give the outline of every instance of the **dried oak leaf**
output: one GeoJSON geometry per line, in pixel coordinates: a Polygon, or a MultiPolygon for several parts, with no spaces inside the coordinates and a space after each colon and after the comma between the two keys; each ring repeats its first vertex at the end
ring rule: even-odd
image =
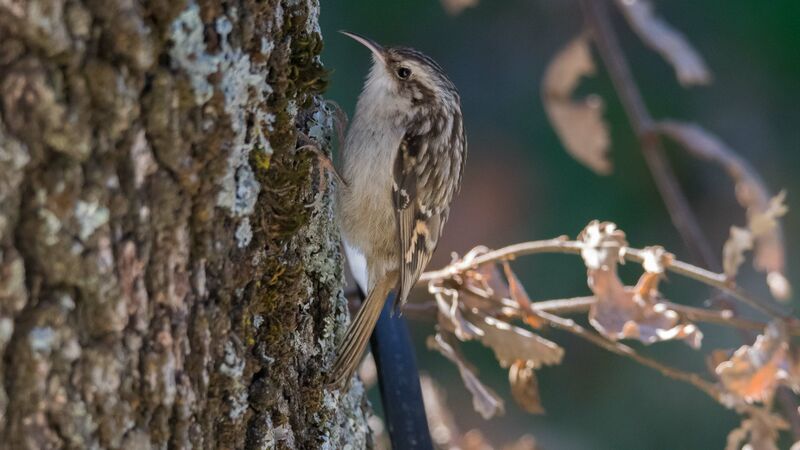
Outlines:
{"type": "Polygon", "coordinates": [[[560,364],[564,354],[564,349],[551,341],[530,332],[525,329],[517,327],[488,316],[477,316],[480,320],[470,321],[481,330],[482,334],[479,338],[482,343],[493,350],[501,366],[507,368],[515,361],[520,359],[533,362],[536,366],[560,364]]]}
{"type": "Polygon", "coordinates": [[[754,265],[760,271],[767,272],[767,283],[773,296],[780,300],[788,301],[791,296],[791,286],[784,273],[784,267],[785,251],[780,227],[777,219],[785,215],[788,210],[784,203],[786,192],[782,191],[770,200],[765,211],[751,213],[748,209],[748,225],[756,239],[756,250],[754,265]]]}
{"type": "Polygon", "coordinates": [[[483,334],[480,329],[468,321],[467,321],[459,307],[459,291],[447,288],[437,285],[429,285],[429,292],[433,294],[437,304],[438,310],[437,320],[439,325],[445,330],[452,333],[459,339],[463,341],[471,340],[479,337],[483,334]]]}
{"type": "Polygon", "coordinates": [[[508,285],[503,281],[503,277],[496,264],[485,264],[475,269],[472,280],[477,281],[480,283],[482,289],[486,290],[488,294],[496,297],[505,298],[510,297],[511,293],[508,285]]]}
{"type": "Polygon", "coordinates": [[[581,253],[588,272],[588,283],[597,300],[590,308],[589,319],[593,327],[608,338],[615,340],[630,338],[637,339],[647,344],[665,340],[681,339],[694,348],[699,348],[703,335],[695,325],[681,322],[679,315],[659,301],[658,282],[665,269],[675,258],[659,246],[645,248],[642,253],[643,264],[648,271],[642,275],[636,287],[626,287],[619,278],[616,269],[627,248],[624,232],[617,229],[614,223],[593,221],[579,234],[578,241],[582,243],[581,253]]]}
{"type": "Polygon", "coordinates": [[[524,287],[516,275],[512,270],[508,262],[504,260],[503,267],[508,284],[509,295],[518,305],[523,317],[524,322],[534,328],[539,329],[545,325],[545,321],[534,312],[531,307],[532,303],[524,287]]]}
{"type": "MultiPolygon", "coordinates": [[[[657,124],[657,129],[666,136],[675,141],[695,155],[720,165],[734,181],[737,200],[745,208],[748,219],[747,231],[751,233],[755,250],[754,265],[757,270],[767,273],[767,282],[774,297],[781,300],[787,300],[791,295],[791,287],[785,276],[785,252],[782,230],[776,219],[787,213],[783,202],[786,193],[782,192],[771,198],[763,181],[748,163],[739,156],[715,135],[695,124],[666,120],[657,124]]],[[[747,240],[739,227],[735,232],[732,228],[727,250],[723,249],[723,259],[725,263],[725,274],[732,278],[736,274],[747,240]]]]}
{"type": "Polygon", "coordinates": [[[485,420],[498,415],[504,414],[504,403],[495,392],[481,382],[477,377],[472,367],[464,360],[462,356],[442,335],[437,333],[436,335],[428,338],[427,343],[428,348],[437,350],[445,357],[452,362],[458,367],[461,377],[466,387],[472,395],[474,408],[485,420]]]}
{"type": "Polygon", "coordinates": [[[788,425],[783,418],[764,409],[758,409],[749,411],[749,417],[742,420],[740,427],[733,430],[728,434],[725,450],[778,450],[777,442],[780,431],[788,429],[788,425]]]}
{"type": "Polygon", "coordinates": [[[682,322],[678,314],[658,301],[659,296],[656,288],[658,275],[646,273],[641,277],[636,287],[625,287],[613,271],[596,270],[590,274],[590,287],[598,300],[590,307],[589,318],[591,325],[602,334],[611,339],[616,340],[629,338],[637,339],[646,344],[662,341],[679,339],[696,349],[700,347],[702,340],[702,333],[694,324],[682,322]]]}
{"type": "Polygon", "coordinates": [[[500,271],[497,264],[483,264],[477,268],[466,271],[461,275],[462,287],[460,291],[464,295],[460,298],[463,308],[467,310],[478,309],[490,315],[508,318],[517,317],[519,313],[519,308],[515,302],[510,299],[511,295],[508,285],[500,271]]]}
{"type": "Polygon", "coordinates": [[[779,322],[775,321],[769,324],[765,330],[764,334],[759,335],[752,346],[745,345],[736,350],[730,359],[719,364],[716,368],[715,372],[726,389],[742,398],[749,403],[771,399],[780,383],[789,377],[788,371],[792,366],[787,333],[785,327],[779,322]]]}
{"type": "Polygon", "coordinates": [[[735,278],[740,266],[745,262],[745,252],[753,249],[753,236],[750,230],[735,226],[731,226],[730,230],[730,234],[723,247],[723,270],[725,275],[730,279],[735,278]]]}
{"type": "Polygon", "coordinates": [[[700,54],[692,47],[684,36],[670,25],[654,14],[652,3],[648,0],[616,0],[616,4],[623,14],[632,28],[647,46],[657,52],[672,65],[676,72],[679,82],[684,86],[708,84],[711,80],[711,74],[700,54]]]}
{"type": "Polygon", "coordinates": [[[513,398],[525,411],[535,414],[542,414],[545,412],[542,406],[538,385],[538,380],[535,373],[536,365],[533,361],[516,360],[509,368],[509,381],[513,398]]]}
{"type": "Polygon", "coordinates": [[[778,218],[786,214],[788,210],[784,203],[785,191],[783,191],[768,201],[768,206],[763,211],[757,212],[748,211],[748,229],[732,226],[730,230],[730,235],[723,247],[723,266],[725,275],[731,279],[735,278],[739,268],[744,261],[744,253],[752,249],[755,243],[757,251],[755,264],[758,269],[768,271],[767,282],[772,294],[778,299],[787,300],[791,294],[790,284],[782,272],[784,264],[776,265],[771,261],[783,261],[783,246],[779,240],[779,234],[778,218]],[[777,270],[770,270],[773,266],[777,270]]]}
{"type": "Polygon", "coordinates": [[[642,265],[646,272],[659,275],[664,274],[666,269],[675,260],[674,255],[668,252],[662,246],[650,246],[644,248],[641,253],[643,260],[642,265]]]}
{"type": "Polygon", "coordinates": [[[544,76],[541,89],[543,102],[548,117],[562,143],[571,156],[597,173],[605,175],[611,172],[612,166],[607,156],[610,141],[608,127],[602,117],[604,106],[601,98],[595,95],[579,100],[572,99],[572,94],[582,76],[595,74],[595,67],[592,59],[587,37],[581,34],[563,48],[550,63],[544,76]]]}
{"type": "Polygon", "coordinates": [[[578,236],[578,241],[582,244],[581,251],[581,255],[588,270],[600,269],[609,270],[614,270],[619,262],[623,261],[624,251],[628,244],[625,238],[625,233],[617,228],[616,224],[609,222],[601,222],[593,219],[581,232],[578,236]]]}

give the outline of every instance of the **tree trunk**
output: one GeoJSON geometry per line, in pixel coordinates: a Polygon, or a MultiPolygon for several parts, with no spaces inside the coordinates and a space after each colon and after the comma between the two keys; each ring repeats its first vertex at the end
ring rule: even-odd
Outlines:
{"type": "Polygon", "coordinates": [[[149,0],[0,0],[0,353],[0,448],[336,448],[369,446],[364,391],[356,387],[342,397],[324,389],[324,370],[332,362],[335,336],[343,331],[346,303],[342,293],[342,262],[332,213],[330,176],[318,170],[309,152],[294,152],[301,131],[329,151],[332,116],[320,99],[326,75],[318,56],[322,44],[317,22],[318,0],[149,0]]]}

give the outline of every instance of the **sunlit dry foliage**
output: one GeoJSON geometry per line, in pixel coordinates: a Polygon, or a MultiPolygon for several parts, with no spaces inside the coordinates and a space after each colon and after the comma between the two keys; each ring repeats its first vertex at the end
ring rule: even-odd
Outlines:
{"type": "Polygon", "coordinates": [[[742,421],[741,426],[733,430],[728,436],[726,450],[736,450],[740,449],[753,450],[778,450],[777,441],[780,431],[788,429],[788,425],[784,419],[779,416],[772,413],[765,409],[753,409],[742,421]]]}
{"type": "Polygon", "coordinates": [[[421,278],[435,298],[438,312],[437,334],[429,338],[428,345],[456,364],[466,387],[472,395],[474,408],[486,419],[504,412],[503,400],[480,380],[474,368],[459,350],[459,341],[477,341],[493,349],[500,366],[509,369],[509,382],[514,400],[525,410],[532,413],[543,413],[536,372],[542,366],[562,363],[564,350],[554,342],[540,335],[552,327],[575,333],[593,343],[699,388],[724,406],[750,416],[732,435],[731,442],[754,442],[775,435],[782,428],[769,411],[776,388],[783,385],[796,390],[800,387],[800,367],[790,335],[800,335],[800,325],[792,319],[775,319],[768,323],[730,318],[730,311],[717,312],[679,305],[664,300],[657,286],[667,272],[689,277],[720,289],[742,300],[750,297],[739,289],[728,287],[726,275],[713,273],[678,260],[662,247],[630,248],[623,231],[611,222],[591,221],[573,242],[564,238],[523,243],[492,251],[484,247],[477,247],[442,270],[425,273],[421,278]],[[760,327],[763,331],[752,346],[745,345],[733,354],[712,350],[718,384],[697,374],[681,371],[639,354],[635,349],[616,341],[631,339],[647,344],[670,340],[684,340],[693,350],[701,349],[702,333],[693,319],[749,329],[760,327]],[[587,284],[593,295],[589,298],[537,301],[530,299],[508,262],[526,254],[565,253],[581,256],[587,271],[587,284]],[[639,263],[644,271],[634,286],[626,286],[617,273],[618,266],[625,261],[639,263]],[[592,333],[559,314],[585,313],[597,333],[592,333]],[[514,325],[514,321],[524,322],[531,330],[514,325]]]}
{"type": "Polygon", "coordinates": [[[642,252],[645,256],[643,266],[646,270],[635,286],[624,286],[617,274],[617,264],[621,259],[621,253],[627,246],[624,233],[611,223],[594,221],[588,225],[577,239],[584,244],[581,253],[588,270],[588,278],[589,286],[597,300],[591,307],[588,318],[593,327],[608,338],[615,340],[629,338],[637,339],[648,344],[664,340],[679,339],[685,340],[692,347],[699,348],[703,335],[694,324],[686,323],[677,314],[660,301],[660,294],[657,289],[659,280],[663,273],[665,265],[670,263],[673,256],[660,247],[651,247],[642,252]]]}
{"type": "Polygon", "coordinates": [[[435,335],[437,336],[429,337],[427,341],[428,348],[437,350],[458,367],[462,379],[466,387],[472,395],[474,408],[485,420],[496,415],[502,415],[505,409],[503,400],[492,390],[484,385],[477,377],[475,370],[451,344],[447,342],[445,337],[440,334],[435,335]]]}
{"type": "Polygon", "coordinates": [[[542,86],[542,95],[544,106],[550,121],[565,147],[573,157],[599,174],[609,174],[613,168],[607,157],[607,153],[610,141],[608,127],[602,116],[604,107],[602,99],[595,95],[579,100],[572,99],[573,92],[582,77],[594,74],[596,69],[591,56],[588,37],[582,34],[574,39],[558,53],[546,70],[542,86]]]}
{"type": "Polygon", "coordinates": [[[637,33],[644,43],[657,52],[671,64],[675,70],[679,82],[684,86],[706,84],[711,81],[711,74],[700,54],[696,51],[681,33],[676,30],[669,24],[655,15],[652,4],[649,0],[615,0],[617,5],[624,15],[633,30],[637,33]]]}
{"type": "Polygon", "coordinates": [[[797,391],[800,386],[800,363],[797,359],[796,348],[791,348],[789,335],[785,324],[780,321],[773,321],[768,325],[763,334],[759,335],[752,346],[746,345],[739,348],[730,359],[722,362],[716,367],[715,371],[726,388],[750,403],[757,402],[770,402],[774,396],[776,388],[782,383],[797,391]]]}
{"type": "Polygon", "coordinates": [[[791,288],[784,274],[785,268],[785,252],[781,228],[777,220],[787,212],[784,203],[785,191],[772,198],[762,180],[751,166],[716,136],[696,124],[665,120],[657,124],[657,130],[678,143],[691,154],[722,166],[735,183],[735,191],[738,202],[745,208],[748,220],[748,229],[738,227],[732,228],[730,237],[725,246],[723,261],[726,275],[733,278],[744,260],[742,253],[755,247],[755,257],[754,264],[757,269],[767,273],[767,281],[773,295],[778,299],[787,300],[791,294],[791,288]]]}
{"type": "MultiPolygon", "coordinates": [[[[757,172],[721,139],[697,124],[652,118],[638,90],[602,0],[579,0],[588,27],[558,51],[546,69],[541,88],[542,101],[549,119],[564,148],[575,159],[601,176],[611,173],[609,124],[603,118],[603,100],[593,95],[578,100],[574,96],[581,78],[595,74],[592,46],[607,69],[676,227],[690,245],[709,246],[703,238],[684,224],[696,221],[664,156],[662,141],[670,140],[689,155],[721,167],[732,180],[736,197],[746,214],[747,225],[733,225],[718,261],[722,274],[683,262],[659,245],[638,249],[630,247],[623,232],[612,222],[591,221],[573,242],[563,238],[515,244],[495,251],[479,246],[443,269],[423,274],[421,281],[435,298],[438,312],[437,333],[431,344],[457,365],[479,411],[485,418],[502,411],[502,400],[486,387],[458,350],[459,341],[477,341],[493,349],[501,367],[508,369],[511,392],[516,402],[529,413],[543,413],[536,371],[547,365],[561,364],[564,350],[549,337],[549,328],[570,332],[602,348],[656,370],[666,376],[691,384],[724,406],[742,415],[742,424],[729,434],[726,449],[776,449],[780,432],[789,429],[787,418],[800,430],[800,417],[794,407],[783,408],[782,415],[773,409],[780,388],[800,392],[800,350],[792,338],[800,335],[800,322],[769,301],[758,299],[737,284],[737,274],[752,249],[755,269],[766,274],[766,283],[773,297],[788,302],[792,288],[785,274],[785,251],[780,218],[787,213],[785,191],[773,196],[757,172]],[[531,298],[511,267],[511,261],[521,256],[540,253],[563,253],[581,256],[587,272],[587,285],[592,294],[585,297],[538,301],[531,298]],[[647,344],[678,339],[699,352],[703,335],[699,327],[704,322],[758,332],[753,342],[734,351],[710,348],[708,358],[712,376],[678,370],[645,355],[622,341],[632,340],[647,344]],[[660,291],[667,272],[694,279],[711,287],[768,317],[760,321],[738,316],[736,309],[713,310],[668,301],[660,291]],[[618,274],[619,265],[628,262],[640,264],[643,271],[634,285],[627,285],[618,274]],[[583,313],[594,331],[565,316],[583,313]]],[[[702,56],[679,31],[656,15],[650,0],[612,0],[635,34],[673,66],[679,83],[685,87],[710,83],[713,78],[702,56]]],[[[713,251],[707,251],[703,259],[713,261],[713,251]]],[[[455,5],[473,2],[444,1],[455,5]]],[[[793,448],[800,450],[800,441],[793,448]]]]}
{"type": "Polygon", "coordinates": [[[517,360],[511,366],[509,370],[509,382],[512,394],[518,405],[524,410],[530,413],[539,414],[544,413],[539,392],[537,376],[535,372],[536,367],[531,361],[517,360]]]}
{"type": "Polygon", "coordinates": [[[444,391],[429,375],[421,375],[420,382],[425,404],[425,409],[432,438],[437,449],[446,450],[491,450],[496,448],[500,450],[535,450],[539,449],[534,438],[529,435],[525,435],[515,441],[501,447],[492,445],[479,430],[475,429],[462,432],[457,424],[453,414],[446,403],[446,396],[444,391]]]}

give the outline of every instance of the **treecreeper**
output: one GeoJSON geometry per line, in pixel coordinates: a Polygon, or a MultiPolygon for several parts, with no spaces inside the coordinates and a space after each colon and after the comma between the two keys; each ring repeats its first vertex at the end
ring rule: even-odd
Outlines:
{"type": "Polygon", "coordinates": [[[437,247],[453,198],[459,190],[465,162],[467,146],[458,91],[438,63],[421,52],[407,47],[383,47],[372,40],[349,32],[342,32],[370,49],[373,61],[343,144],[341,182],[337,193],[336,210],[345,244],[359,251],[366,258],[368,294],[337,349],[337,356],[329,376],[330,384],[340,387],[346,387],[356,369],[388,295],[392,289],[397,289],[395,312],[399,311],[437,247]]]}

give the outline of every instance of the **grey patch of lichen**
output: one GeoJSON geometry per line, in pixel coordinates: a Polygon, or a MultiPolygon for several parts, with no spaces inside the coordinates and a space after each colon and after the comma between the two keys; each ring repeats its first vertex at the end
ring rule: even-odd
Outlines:
{"type": "Polygon", "coordinates": [[[226,342],[224,348],[223,360],[219,368],[219,372],[230,379],[229,390],[226,395],[226,401],[228,408],[228,417],[232,420],[238,420],[244,415],[248,408],[248,392],[243,375],[245,370],[245,361],[241,354],[243,350],[237,340],[230,338],[226,342]]]}
{"type": "MultiPolygon", "coordinates": [[[[307,275],[318,283],[332,288],[332,296],[321,300],[330,302],[331,315],[326,317],[313,353],[321,353],[326,359],[324,367],[329,367],[335,354],[337,331],[346,328],[348,317],[346,312],[347,302],[343,294],[343,257],[340,250],[339,231],[335,219],[333,194],[336,187],[330,174],[323,170],[316,174],[323,179],[323,192],[315,192],[309,223],[298,236],[302,243],[301,251],[307,275]]],[[[367,421],[368,415],[364,408],[365,398],[364,388],[360,381],[355,381],[348,392],[325,391],[321,410],[315,417],[327,417],[327,422],[320,425],[323,431],[323,443],[321,448],[350,448],[359,449],[369,447],[371,436],[367,421]]],[[[308,135],[329,154],[333,125],[332,112],[317,98],[314,109],[304,126],[308,131],[308,135]]],[[[309,301],[313,301],[312,286],[308,286],[309,292],[309,301]]]]}
{"type": "Polygon", "coordinates": [[[79,200],[76,204],[74,212],[74,216],[78,222],[80,228],[79,235],[80,239],[84,241],[90,237],[98,228],[108,222],[109,218],[109,209],[96,203],[92,203],[79,200]]]}
{"type": "Polygon", "coordinates": [[[247,247],[251,241],[253,236],[252,228],[250,223],[249,218],[245,217],[236,228],[235,236],[237,243],[237,247],[241,249],[247,247]]]}
{"type": "Polygon", "coordinates": [[[325,428],[320,447],[323,450],[333,450],[343,448],[362,449],[371,447],[371,436],[368,422],[369,414],[363,407],[365,394],[364,387],[360,380],[354,380],[349,391],[345,392],[326,392],[323,404],[323,410],[330,414],[332,418],[329,422],[329,427],[325,428]]]}
{"type": "MultiPolygon", "coordinates": [[[[230,119],[230,124],[234,135],[228,158],[228,167],[219,182],[221,188],[217,198],[217,205],[226,209],[235,217],[244,217],[253,213],[260,189],[248,160],[250,152],[259,145],[263,150],[271,147],[260,130],[271,123],[270,117],[261,106],[272,91],[272,87],[267,83],[262,68],[252,64],[250,57],[240,49],[231,46],[229,39],[233,26],[229,18],[223,15],[216,19],[215,29],[220,39],[220,50],[213,54],[207,52],[204,34],[204,25],[201,19],[199,6],[193,3],[176,18],[171,27],[171,38],[174,44],[170,52],[174,65],[186,73],[192,85],[197,105],[203,105],[212,98],[215,88],[208,79],[214,73],[221,73],[221,80],[218,87],[224,95],[224,108],[230,119]],[[255,125],[258,139],[248,139],[247,121],[251,116],[255,125]]],[[[262,45],[262,55],[267,60],[272,47],[262,45]]]]}

